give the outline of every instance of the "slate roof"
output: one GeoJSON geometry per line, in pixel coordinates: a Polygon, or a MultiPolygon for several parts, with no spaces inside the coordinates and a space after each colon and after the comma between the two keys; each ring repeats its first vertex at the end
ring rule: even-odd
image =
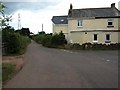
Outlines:
{"type": "Polygon", "coordinates": [[[71,9],[73,8],[69,9],[68,15],[62,16],[53,16],[52,21],[54,24],[68,24],[68,18],[120,18],[120,12],[114,5],[113,7],[99,8],[93,8],[79,9],[71,9]]]}
{"type": "Polygon", "coordinates": [[[120,16],[120,11],[118,9],[109,7],[107,8],[94,8],[80,9],[75,9],[69,10],[68,17],[71,18],[89,18],[102,17],[116,17],[120,16]]]}
{"type": "Polygon", "coordinates": [[[68,24],[68,18],[67,20],[68,16],[66,15],[64,16],[53,16],[52,21],[54,24],[68,24]]]}

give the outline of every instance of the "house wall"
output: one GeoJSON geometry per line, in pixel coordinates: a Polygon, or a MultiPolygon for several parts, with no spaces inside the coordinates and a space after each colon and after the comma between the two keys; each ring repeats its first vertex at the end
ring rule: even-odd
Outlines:
{"type": "MultiPolygon", "coordinates": [[[[98,42],[96,43],[100,43],[104,44],[105,42],[105,36],[106,34],[110,34],[111,36],[111,41],[110,39],[111,43],[120,43],[120,41],[118,41],[118,32],[87,32],[87,34],[84,33],[86,32],[75,32],[73,33],[69,33],[71,34],[70,41],[71,39],[70,43],[80,43],[78,44],[89,43],[94,43],[93,40],[93,38],[94,34],[98,34],[98,42]],[[71,42],[71,41],[72,41],[73,42],[71,42]]],[[[120,35],[120,32],[119,33],[120,35]]]]}
{"type": "Polygon", "coordinates": [[[66,24],[53,24],[53,34],[58,33],[60,33],[62,31],[64,34],[66,39],[68,39],[68,25],[66,24]]]}
{"type": "Polygon", "coordinates": [[[118,20],[118,28],[120,31],[120,17],[118,20]]]}
{"type": "Polygon", "coordinates": [[[120,30],[120,18],[118,21],[118,18],[114,18],[113,21],[113,26],[115,27],[109,27],[111,28],[106,27],[109,25],[107,25],[108,23],[108,19],[84,19],[83,22],[83,27],[78,27],[77,24],[77,20],[73,19],[68,20],[68,34],[69,32],[68,38],[68,42],[71,43],[79,43],[81,44],[86,43],[88,42],[93,43],[93,36],[94,34],[98,34],[98,43],[100,43],[104,44],[105,42],[105,36],[106,34],[110,34],[111,36],[111,43],[117,43],[119,42],[120,44],[120,41],[118,41],[118,34],[120,34],[120,33],[116,32],[87,32],[87,34],[84,33],[86,32],[82,32],[80,31],[84,31],[88,30],[86,31],[97,30],[120,30]]]}
{"type": "Polygon", "coordinates": [[[76,21],[80,19],[72,19],[68,20],[68,27],[69,31],[76,31],[89,30],[118,30],[118,18],[114,18],[113,21],[113,25],[114,27],[107,28],[109,27],[107,27],[108,25],[107,26],[108,22],[108,18],[106,19],[83,19],[83,27],[79,27],[77,26],[78,24],[77,25],[78,22],[76,21]]]}

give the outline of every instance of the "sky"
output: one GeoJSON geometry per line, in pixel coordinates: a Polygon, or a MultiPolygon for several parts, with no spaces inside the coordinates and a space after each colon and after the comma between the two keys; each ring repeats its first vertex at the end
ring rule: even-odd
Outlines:
{"type": "Polygon", "coordinates": [[[9,16],[12,15],[12,22],[10,22],[10,25],[16,29],[18,29],[18,13],[20,13],[20,15],[21,27],[25,28],[29,28],[32,33],[36,34],[41,31],[42,31],[42,23],[43,25],[43,30],[47,33],[52,33],[52,22],[51,20],[53,16],[55,16],[68,15],[68,11],[70,7],[70,3],[72,3],[73,7],[73,9],[91,8],[108,7],[110,7],[112,3],[115,3],[116,8],[118,8],[118,3],[120,0],[4,0],[4,5],[8,8],[5,8],[5,14],[9,16]]]}

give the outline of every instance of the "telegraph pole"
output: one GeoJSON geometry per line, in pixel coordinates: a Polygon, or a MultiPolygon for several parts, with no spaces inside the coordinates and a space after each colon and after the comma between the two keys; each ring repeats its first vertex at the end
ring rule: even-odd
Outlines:
{"type": "Polygon", "coordinates": [[[43,31],[43,23],[42,25],[42,33],[43,31]]]}
{"type": "Polygon", "coordinates": [[[21,24],[20,13],[18,13],[18,30],[22,29],[21,28],[21,24]]]}

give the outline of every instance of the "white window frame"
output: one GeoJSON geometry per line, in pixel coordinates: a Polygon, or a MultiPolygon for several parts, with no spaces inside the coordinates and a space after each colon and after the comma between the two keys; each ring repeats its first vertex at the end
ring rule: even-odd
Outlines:
{"type": "Polygon", "coordinates": [[[105,34],[105,42],[110,42],[111,40],[111,34],[105,34]],[[109,35],[109,40],[107,40],[107,35],[109,35]]]}
{"type": "Polygon", "coordinates": [[[93,34],[93,41],[95,43],[99,42],[98,41],[98,34],[93,34]],[[97,35],[97,40],[94,40],[95,36],[94,35],[97,35]]]}
{"type": "Polygon", "coordinates": [[[83,27],[83,20],[77,20],[77,26],[79,27],[83,27]]]}
{"type": "Polygon", "coordinates": [[[109,26],[113,26],[113,25],[113,19],[108,19],[107,24],[109,26]],[[109,22],[112,23],[112,25],[109,25],[109,22]]]}

